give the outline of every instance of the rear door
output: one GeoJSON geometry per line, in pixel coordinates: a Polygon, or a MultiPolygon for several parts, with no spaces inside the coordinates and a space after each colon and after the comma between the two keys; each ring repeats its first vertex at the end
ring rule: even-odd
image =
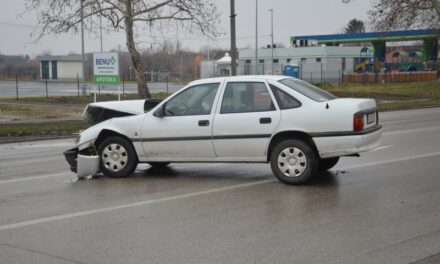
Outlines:
{"type": "Polygon", "coordinates": [[[275,103],[273,96],[264,79],[259,80],[239,81],[231,81],[227,82],[223,91],[221,103],[219,105],[214,119],[213,136],[214,149],[217,157],[228,158],[244,158],[241,160],[255,160],[255,158],[264,158],[266,148],[273,133],[280,120],[280,112],[275,103]]]}

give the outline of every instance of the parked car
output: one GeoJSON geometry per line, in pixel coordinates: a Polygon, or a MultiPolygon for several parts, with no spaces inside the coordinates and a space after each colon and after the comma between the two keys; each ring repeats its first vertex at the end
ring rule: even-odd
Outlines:
{"type": "Polygon", "coordinates": [[[148,163],[152,166],[166,166],[172,162],[269,163],[274,175],[282,182],[289,184],[297,184],[307,182],[316,172],[331,169],[342,156],[357,156],[363,152],[379,147],[382,127],[378,122],[378,114],[376,102],[372,99],[339,98],[304,81],[286,76],[240,76],[197,80],[192,82],[163,101],[153,100],[141,100],[94,103],[87,105],[83,117],[94,125],[81,133],[74,148],[66,151],[64,154],[72,169],[78,176],[93,175],[99,171],[109,177],[126,177],[133,173],[139,163],[148,163]]]}

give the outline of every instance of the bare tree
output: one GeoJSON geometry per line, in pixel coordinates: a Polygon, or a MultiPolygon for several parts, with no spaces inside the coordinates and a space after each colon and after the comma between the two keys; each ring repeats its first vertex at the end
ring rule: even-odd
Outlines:
{"type": "MultiPolygon", "coordinates": [[[[376,0],[373,5],[373,9],[369,11],[370,18],[376,29],[381,30],[403,29],[412,28],[423,28],[432,27],[436,28],[440,26],[440,5],[439,0],[376,0]]],[[[354,0],[343,0],[345,4],[354,0]]]]}
{"type": "Polygon", "coordinates": [[[81,21],[81,1],[83,5],[86,30],[93,31],[97,30],[98,20],[100,16],[108,30],[120,30],[125,31],[126,45],[132,61],[138,87],[138,93],[140,97],[150,97],[144,74],[145,69],[137,46],[135,30],[161,30],[172,25],[176,31],[183,30],[192,33],[196,32],[215,37],[219,14],[214,0],[25,0],[27,9],[38,12],[38,24],[43,27],[38,36],[40,38],[45,35],[53,33],[78,32],[81,21]]]}

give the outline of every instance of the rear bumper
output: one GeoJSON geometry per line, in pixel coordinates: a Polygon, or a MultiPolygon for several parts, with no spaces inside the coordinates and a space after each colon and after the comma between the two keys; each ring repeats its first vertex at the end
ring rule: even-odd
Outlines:
{"type": "Polygon", "coordinates": [[[360,132],[349,132],[321,133],[313,135],[312,136],[321,158],[326,158],[351,155],[372,150],[380,146],[380,140],[382,133],[382,126],[378,125],[367,130],[360,132]]]}

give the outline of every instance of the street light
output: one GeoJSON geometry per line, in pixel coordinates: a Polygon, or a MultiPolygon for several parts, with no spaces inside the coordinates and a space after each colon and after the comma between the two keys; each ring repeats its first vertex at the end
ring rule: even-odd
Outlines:
{"type": "Polygon", "coordinates": [[[232,76],[236,76],[237,75],[236,58],[237,57],[236,52],[236,38],[235,19],[235,15],[236,17],[235,10],[235,0],[231,0],[230,3],[230,9],[231,15],[230,13],[231,39],[231,74],[232,76]]]}
{"type": "Polygon", "coordinates": [[[256,28],[255,45],[255,72],[257,76],[258,74],[258,0],[255,0],[256,12],[256,28]]]}
{"type": "Polygon", "coordinates": [[[272,74],[274,74],[274,48],[273,50],[274,46],[274,42],[273,39],[274,41],[273,28],[273,9],[269,9],[269,10],[271,13],[271,59],[272,61],[271,66],[272,70],[272,74]]]}

